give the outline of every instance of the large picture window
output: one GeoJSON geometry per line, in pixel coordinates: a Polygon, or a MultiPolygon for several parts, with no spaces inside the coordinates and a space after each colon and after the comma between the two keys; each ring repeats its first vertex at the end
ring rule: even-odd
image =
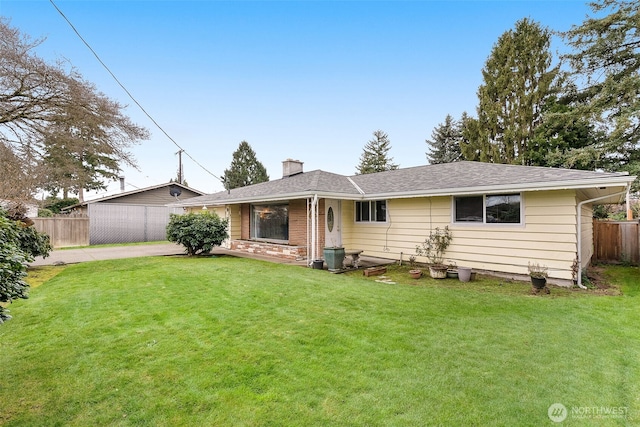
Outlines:
{"type": "Polygon", "coordinates": [[[251,205],[251,239],[282,242],[288,242],[289,236],[289,227],[288,204],[276,204],[272,205],[251,205]]]}
{"type": "Polygon", "coordinates": [[[376,201],[359,201],[355,202],[355,222],[386,222],[386,200],[378,200],[376,201]]]}
{"type": "Polygon", "coordinates": [[[475,223],[498,224],[521,224],[521,194],[501,194],[499,195],[470,196],[460,197],[455,197],[454,202],[454,218],[456,223],[475,223]]]}

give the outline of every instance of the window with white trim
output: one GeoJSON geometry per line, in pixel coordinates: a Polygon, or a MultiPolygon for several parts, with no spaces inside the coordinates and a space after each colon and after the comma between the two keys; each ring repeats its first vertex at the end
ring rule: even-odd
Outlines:
{"type": "Polygon", "coordinates": [[[522,199],[521,194],[498,194],[494,195],[490,194],[479,196],[468,196],[454,197],[454,222],[459,223],[509,224],[522,224],[522,199]]]}
{"type": "Polygon", "coordinates": [[[263,205],[251,205],[251,225],[250,230],[252,239],[259,240],[279,242],[287,242],[289,237],[289,231],[288,227],[289,219],[288,204],[267,204],[263,205]]]}
{"type": "Polygon", "coordinates": [[[355,222],[386,222],[386,200],[377,200],[373,201],[355,201],[355,222]]]}

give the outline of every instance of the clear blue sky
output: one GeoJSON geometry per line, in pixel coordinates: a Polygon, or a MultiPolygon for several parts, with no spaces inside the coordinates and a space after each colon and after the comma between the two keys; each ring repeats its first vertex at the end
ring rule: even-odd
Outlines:
{"type": "MultiPolygon", "coordinates": [[[[378,128],[388,133],[392,144],[390,155],[401,168],[426,164],[427,138],[448,113],[457,118],[465,111],[475,116],[477,87],[482,83],[481,70],[500,34],[514,27],[516,20],[528,17],[554,30],[566,30],[581,23],[590,11],[585,1],[571,0],[537,1],[273,1],[82,1],[54,0],[59,7],[117,77],[173,139],[213,174],[221,176],[242,139],[250,143],[272,179],[281,178],[281,162],[289,157],[303,161],[305,171],[318,169],[352,176],[364,146],[378,128]]],[[[36,51],[45,59],[65,58],[104,94],[128,106],[125,113],[152,132],[152,137],[132,149],[142,171],[124,169],[128,190],[164,183],[177,174],[177,147],[145,116],[94,57],[48,0],[0,0],[0,14],[27,35],[48,38],[36,51]]],[[[208,193],[222,190],[222,184],[184,155],[185,178],[190,186],[208,193]]],[[[559,39],[555,39],[553,49],[565,49],[559,39]]],[[[111,183],[108,194],[118,190],[119,184],[111,183]]]]}

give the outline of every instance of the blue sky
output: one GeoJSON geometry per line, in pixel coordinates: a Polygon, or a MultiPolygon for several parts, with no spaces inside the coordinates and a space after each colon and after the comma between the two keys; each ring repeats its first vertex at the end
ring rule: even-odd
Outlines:
{"type": "MultiPolygon", "coordinates": [[[[403,167],[426,165],[427,138],[448,113],[457,118],[465,111],[475,116],[477,87],[482,83],[481,70],[499,36],[525,16],[559,32],[581,23],[590,11],[585,1],[570,0],[454,1],[130,1],[54,0],[56,4],[117,77],[169,135],[204,167],[219,177],[230,165],[233,153],[244,139],[251,145],[273,180],[281,177],[283,159],[292,158],[303,161],[305,171],[318,169],[348,175],[354,174],[364,146],[377,128],[389,133],[393,161],[403,167]]],[[[125,168],[127,190],[165,183],[177,175],[178,149],[127,96],[47,0],[0,0],[0,14],[27,35],[48,38],[36,51],[45,59],[65,58],[104,94],[128,106],[125,111],[136,123],[150,129],[151,138],[132,148],[141,171],[125,168]]],[[[187,184],[206,193],[223,190],[221,183],[187,157],[182,157],[187,184]]],[[[111,182],[107,195],[117,191],[120,184],[111,182]]],[[[564,50],[561,40],[555,39],[552,49],[564,50]]]]}

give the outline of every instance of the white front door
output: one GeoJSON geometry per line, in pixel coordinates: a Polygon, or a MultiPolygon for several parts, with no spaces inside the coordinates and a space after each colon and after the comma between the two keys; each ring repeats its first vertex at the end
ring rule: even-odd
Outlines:
{"type": "Polygon", "coordinates": [[[341,200],[325,199],[325,246],[327,247],[342,246],[341,233],[341,200]]]}

